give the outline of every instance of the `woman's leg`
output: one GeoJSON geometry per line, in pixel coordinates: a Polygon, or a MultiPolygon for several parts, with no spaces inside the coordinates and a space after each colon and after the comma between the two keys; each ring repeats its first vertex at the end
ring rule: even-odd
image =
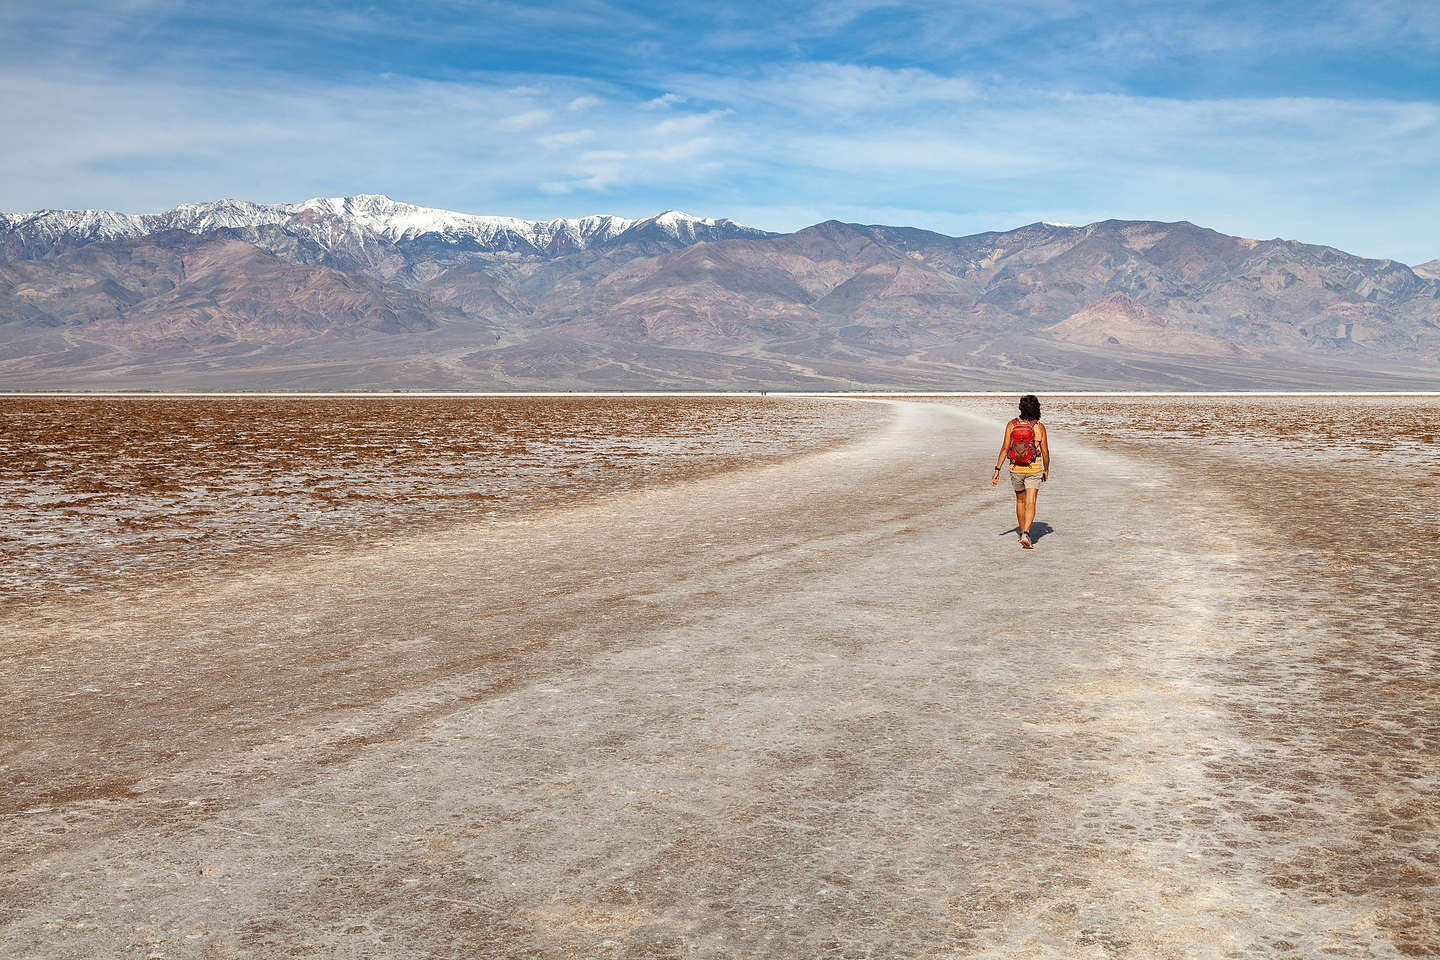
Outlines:
{"type": "Polygon", "coordinates": [[[1024,501],[1023,516],[1021,520],[1021,529],[1028,532],[1034,520],[1039,489],[1033,488],[1027,488],[1023,493],[1024,501]]]}
{"type": "Polygon", "coordinates": [[[1026,491],[1021,491],[1015,492],[1016,501],[1017,528],[1023,532],[1027,527],[1025,516],[1026,508],[1026,491]]]}

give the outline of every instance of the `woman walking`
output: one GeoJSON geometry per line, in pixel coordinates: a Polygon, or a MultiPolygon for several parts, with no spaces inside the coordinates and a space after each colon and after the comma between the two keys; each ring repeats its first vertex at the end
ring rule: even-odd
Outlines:
{"type": "Polygon", "coordinates": [[[992,487],[999,482],[1002,465],[1008,458],[1011,482],[1016,498],[1016,512],[1020,543],[1024,549],[1032,549],[1030,530],[1034,519],[1040,484],[1048,479],[1050,460],[1046,431],[1040,420],[1040,403],[1035,395],[1024,395],[1019,402],[1019,416],[1007,424],[1000,454],[991,483],[992,487]]]}

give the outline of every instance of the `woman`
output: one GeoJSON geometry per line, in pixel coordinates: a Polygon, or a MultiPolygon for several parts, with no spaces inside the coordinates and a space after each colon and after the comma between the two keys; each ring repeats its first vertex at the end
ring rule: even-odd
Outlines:
{"type": "Polygon", "coordinates": [[[1023,548],[1032,549],[1030,529],[1034,519],[1040,484],[1048,479],[1050,456],[1045,428],[1040,422],[1040,403],[1035,395],[1026,395],[1019,400],[1019,417],[1010,421],[1006,427],[1004,439],[991,484],[995,486],[999,482],[1002,465],[1008,458],[1011,483],[1016,496],[1016,511],[1020,543],[1023,548]]]}

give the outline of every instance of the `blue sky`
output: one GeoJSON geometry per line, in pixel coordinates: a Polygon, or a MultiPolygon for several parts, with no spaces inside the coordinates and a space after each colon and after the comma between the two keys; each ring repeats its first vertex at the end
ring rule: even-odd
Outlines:
{"type": "Polygon", "coordinates": [[[1147,3],[1028,0],[1001,2],[877,2],[537,3],[488,2],[191,4],[164,0],[6,0],[0,17],[0,210],[93,206],[141,213],[217,197],[288,201],[365,192],[456,210],[537,218],[611,212],[637,217],[671,207],[786,231],[828,218],[919,226],[959,235],[1046,219],[1082,223],[1104,218],[1185,219],[1241,236],[1293,238],[1413,263],[1440,255],[1440,4],[1426,0],[1147,3]]]}

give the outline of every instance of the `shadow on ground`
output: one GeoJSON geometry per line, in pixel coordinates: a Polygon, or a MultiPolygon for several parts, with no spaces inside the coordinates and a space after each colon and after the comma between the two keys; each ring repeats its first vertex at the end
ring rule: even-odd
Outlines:
{"type": "MultiPolygon", "coordinates": [[[[1036,521],[1032,525],[1030,530],[1032,542],[1037,542],[1045,536],[1053,532],[1053,527],[1045,522],[1036,521]]],[[[1001,532],[1000,536],[1018,536],[1020,530],[1018,525],[1001,532]]]]}

